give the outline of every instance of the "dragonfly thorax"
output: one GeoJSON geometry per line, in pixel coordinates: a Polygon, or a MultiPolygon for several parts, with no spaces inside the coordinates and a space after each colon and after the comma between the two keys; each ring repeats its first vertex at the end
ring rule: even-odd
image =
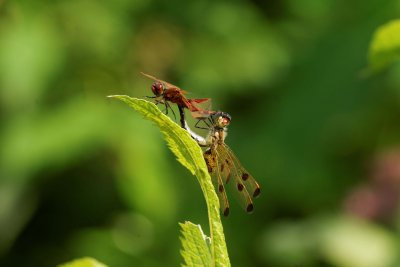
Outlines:
{"type": "Polygon", "coordinates": [[[209,134],[206,140],[207,143],[212,146],[217,146],[223,144],[225,139],[227,135],[227,129],[225,128],[223,128],[218,129],[213,129],[209,134]]]}

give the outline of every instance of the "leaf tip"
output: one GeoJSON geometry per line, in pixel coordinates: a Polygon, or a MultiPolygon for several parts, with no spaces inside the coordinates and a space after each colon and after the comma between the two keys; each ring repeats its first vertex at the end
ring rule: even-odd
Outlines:
{"type": "Polygon", "coordinates": [[[108,95],[107,98],[117,98],[128,97],[126,95],[108,95]]]}

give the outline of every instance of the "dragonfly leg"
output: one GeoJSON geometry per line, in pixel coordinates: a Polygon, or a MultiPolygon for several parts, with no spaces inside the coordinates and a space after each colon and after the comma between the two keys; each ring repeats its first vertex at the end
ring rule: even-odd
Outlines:
{"type": "Polygon", "coordinates": [[[170,104],[166,101],[165,102],[167,110],[169,108],[172,112],[175,120],[176,122],[176,115],[170,104]]]}
{"type": "Polygon", "coordinates": [[[164,103],[165,107],[165,111],[164,112],[167,116],[168,114],[168,104],[166,100],[164,103]]]}
{"type": "Polygon", "coordinates": [[[196,122],[195,127],[195,128],[209,130],[210,129],[209,125],[204,121],[206,120],[200,119],[196,122]],[[207,128],[199,126],[200,121],[201,122],[203,122],[209,127],[207,128]]]}
{"type": "Polygon", "coordinates": [[[164,103],[162,99],[157,99],[159,100],[155,100],[155,103],[156,105],[164,103]]]}
{"type": "Polygon", "coordinates": [[[187,130],[188,127],[185,120],[184,108],[180,105],[178,105],[178,107],[180,118],[180,123],[182,128],[186,130],[187,130]]]}

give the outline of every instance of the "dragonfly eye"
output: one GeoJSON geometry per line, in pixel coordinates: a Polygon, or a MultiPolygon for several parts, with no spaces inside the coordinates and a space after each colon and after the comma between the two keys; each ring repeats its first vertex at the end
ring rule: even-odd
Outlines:
{"type": "Polygon", "coordinates": [[[160,82],[154,82],[152,85],[151,89],[154,95],[157,96],[161,96],[164,91],[164,85],[160,82]]]}
{"type": "Polygon", "coordinates": [[[230,119],[227,117],[220,117],[220,124],[222,128],[223,128],[227,126],[230,124],[230,119]]]}
{"type": "Polygon", "coordinates": [[[215,125],[216,126],[220,128],[224,128],[228,126],[229,125],[231,120],[231,116],[228,113],[220,111],[217,111],[211,115],[211,119],[212,119],[215,125]]]}

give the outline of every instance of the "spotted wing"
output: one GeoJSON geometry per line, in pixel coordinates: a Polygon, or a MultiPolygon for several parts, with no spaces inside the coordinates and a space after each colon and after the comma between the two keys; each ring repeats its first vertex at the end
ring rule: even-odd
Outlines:
{"type": "Polygon", "coordinates": [[[217,147],[219,165],[223,165],[230,170],[225,172],[230,173],[225,180],[226,184],[230,183],[231,186],[235,192],[237,192],[236,196],[239,198],[239,202],[244,209],[248,212],[252,212],[254,208],[253,198],[257,197],[260,193],[260,186],[248,171],[244,168],[242,166],[230,148],[224,143],[217,147]]]}
{"type": "Polygon", "coordinates": [[[221,213],[225,216],[228,216],[230,207],[229,206],[229,202],[227,197],[225,188],[224,183],[223,173],[220,171],[222,167],[217,159],[218,158],[217,151],[213,148],[208,148],[204,153],[204,158],[210,174],[219,199],[221,213]]]}

